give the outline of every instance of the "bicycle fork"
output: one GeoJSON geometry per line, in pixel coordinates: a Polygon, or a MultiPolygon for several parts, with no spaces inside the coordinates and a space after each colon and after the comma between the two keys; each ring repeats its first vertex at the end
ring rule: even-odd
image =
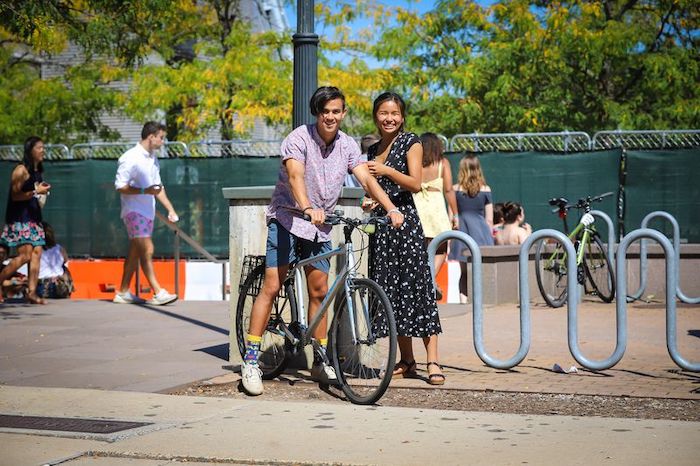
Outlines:
{"type": "Polygon", "coordinates": [[[348,279],[344,281],[346,299],[351,336],[353,345],[360,343],[360,338],[358,335],[358,324],[361,312],[361,317],[367,326],[367,338],[369,342],[373,339],[371,324],[371,318],[368,303],[360,295],[358,300],[354,300],[355,295],[350,287],[353,280],[357,275],[355,265],[356,265],[353,250],[352,243],[346,243],[346,249],[348,272],[348,279]]]}

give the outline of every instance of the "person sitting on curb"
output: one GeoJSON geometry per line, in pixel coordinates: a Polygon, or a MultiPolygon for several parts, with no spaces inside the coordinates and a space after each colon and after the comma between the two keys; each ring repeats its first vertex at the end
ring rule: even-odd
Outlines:
{"type": "Polygon", "coordinates": [[[531,226],[524,221],[525,217],[524,210],[520,204],[513,202],[506,202],[503,207],[503,212],[504,222],[503,229],[496,234],[495,240],[497,245],[517,245],[522,244],[525,240],[532,232],[531,226]]]}

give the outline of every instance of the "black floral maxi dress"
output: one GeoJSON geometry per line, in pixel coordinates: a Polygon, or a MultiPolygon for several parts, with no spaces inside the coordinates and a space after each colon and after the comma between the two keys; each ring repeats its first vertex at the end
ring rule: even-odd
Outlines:
{"type": "MultiPolygon", "coordinates": [[[[369,269],[370,277],[378,283],[385,291],[394,311],[398,336],[425,337],[442,332],[428,262],[428,257],[424,244],[424,234],[411,193],[402,188],[389,178],[383,176],[378,178],[378,182],[404,216],[404,222],[398,230],[390,226],[378,228],[375,234],[370,237],[370,252],[369,269]]],[[[414,133],[402,133],[395,139],[384,164],[408,175],[407,154],[409,149],[413,144],[420,143],[420,139],[414,133]]],[[[376,159],[378,143],[368,150],[368,160],[376,159]]],[[[375,210],[375,215],[386,215],[386,211],[379,205],[375,210]]]]}

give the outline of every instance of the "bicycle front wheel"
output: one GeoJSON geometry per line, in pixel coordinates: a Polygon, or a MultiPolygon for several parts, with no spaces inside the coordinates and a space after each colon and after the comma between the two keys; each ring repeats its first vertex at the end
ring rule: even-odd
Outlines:
{"type": "Polygon", "coordinates": [[[568,274],[566,260],[567,256],[565,251],[563,245],[558,242],[554,243],[543,240],[538,242],[535,255],[535,268],[538,287],[543,298],[550,307],[557,308],[561,307],[566,301],[567,297],[567,276],[568,274]]]}
{"type": "Polygon", "coordinates": [[[349,302],[345,293],[338,297],[338,302],[331,328],[329,345],[331,349],[331,356],[338,379],[344,393],[351,402],[358,404],[373,404],[384,394],[391,380],[396,356],[397,335],[393,310],[385,293],[377,283],[368,278],[350,279],[351,298],[349,302]]]}
{"type": "Polygon", "coordinates": [[[611,303],[615,295],[615,283],[613,271],[610,262],[609,257],[605,250],[599,237],[596,235],[591,237],[591,241],[586,245],[584,258],[583,261],[586,274],[599,298],[604,302],[611,303]]]}
{"type": "MultiPolygon", "coordinates": [[[[273,302],[270,317],[263,333],[258,360],[258,364],[262,372],[262,378],[268,380],[277,377],[286,368],[287,358],[283,328],[291,323],[291,313],[288,300],[282,298],[278,295],[273,302]]],[[[238,348],[242,358],[245,358],[247,334],[249,329],[253,303],[257,296],[262,285],[266,266],[260,265],[250,274],[240,289],[240,294],[238,299],[236,315],[236,332],[238,348]]]]}

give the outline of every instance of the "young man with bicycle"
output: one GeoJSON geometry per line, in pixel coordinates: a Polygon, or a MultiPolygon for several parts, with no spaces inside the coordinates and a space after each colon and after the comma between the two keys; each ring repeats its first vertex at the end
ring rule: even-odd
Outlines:
{"type": "MultiPolygon", "coordinates": [[[[290,263],[332,250],[329,225],[324,225],[326,213],[333,210],[340,196],[346,175],[351,171],[365,190],[386,209],[393,226],[399,228],[403,222],[403,216],[371,175],[356,142],[339,128],[347,112],[344,95],[338,88],[328,86],[317,89],[310,101],[311,112],[317,123],[298,127],[286,137],[281,146],[282,162],[277,183],[266,213],[268,228],[265,277],[262,288],[253,305],[246,346],[246,354],[241,368],[243,389],[252,396],[263,393],[262,373],[257,364],[261,338],[269,318],[273,301],[280,289],[290,263]]],[[[326,259],[306,267],[305,271],[309,296],[309,321],[315,315],[328,290],[328,273],[331,262],[326,259]]],[[[334,370],[319,355],[315,355],[311,376],[323,382],[334,381],[336,377],[334,370]]],[[[314,338],[325,348],[327,340],[327,324],[325,315],[315,330],[314,338]]]]}

